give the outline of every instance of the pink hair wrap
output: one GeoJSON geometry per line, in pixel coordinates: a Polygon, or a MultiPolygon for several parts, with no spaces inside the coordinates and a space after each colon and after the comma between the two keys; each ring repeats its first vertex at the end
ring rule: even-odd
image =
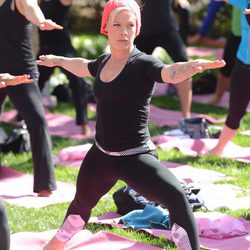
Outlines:
{"type": "Polygon", "coordinates": [[[101,27],[101,28],[100,32],[105,35],[107,35],[107,32],[105,31],[105,27],[108,21],[108,19],[112,11],[119,7],[125,7],[130,9],[132,13],[136,16],[136,36],[139,34],[141,26],[141,17],[140,8],[138,4],[135,0],[109,0],[105,5],[102,16],[101,27]]]}

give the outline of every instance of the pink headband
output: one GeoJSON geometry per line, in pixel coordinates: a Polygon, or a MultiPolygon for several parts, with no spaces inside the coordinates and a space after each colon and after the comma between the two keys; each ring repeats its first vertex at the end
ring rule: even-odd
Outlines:
{"type": "Polygon", "coordinates": [[[141,17],[140,8],[138,4],[135,0],[109,0],[105,5],[103,12],[101,24],[101,28],[100,32],[103,34],[107,35],[107,32],[105,31],[105,27],[108,21],[108,19],[112,11],[119,7],[126,7],[130,9],[132,13],[134,13],[136,17],[136,36],[139,34],[141,26],[141,17]]]}

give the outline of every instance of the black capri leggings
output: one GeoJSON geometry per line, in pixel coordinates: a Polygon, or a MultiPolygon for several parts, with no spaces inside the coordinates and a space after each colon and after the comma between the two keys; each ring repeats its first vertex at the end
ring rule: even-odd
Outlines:
{"type": "Polygon", "coordinates": [[[169,210],[171,225],[175,223],[182,227],[187,231],[191,245],[193,250],[199,250],[199,242],[194,217],[183,189],[174,175],[164,166],[160,163],[156,156],[156,151],[129,156],[111,156],[104,153],[97,148],[94,144],[86,156],[81,166],[78,177],[76,195],[69,208],[66,217],[71,214],[79,214],[86,223],[88,222],[92,209],[103,195],[108,192],[119,178],[124,181],[139,193],[150,200],[161,204],[169,210]]]}
{"type": "Polygon", "coordinates": [[[237,59],[236,62],[234,69],[232,73],[230,87],[229,113],[226,120],[226,124],[229,128],[234,129],[238,129],[240,125],[240,122],[246,112],[247,107],[250,100],[250,65],[245,65],[244,63],[237,59]]]}
{"type": "Polygon", "coordinates": [[[220,73],[226,77],[230,77],[235,64],[236,59],[236,55],[238,50],[241,39],[241,36],[236,36],[232,33],[231,32],[227,38],[225,47],[223,55],[223,59],[224,59],[226,63],[225,67],[221,68],[220,73]]]}
{"type": "Polygon", "coordinates": [[[9,250],[10,248],[10,234],[8,225],[7,218],[4,207],[0,199],[0,250],[9,250]]]}

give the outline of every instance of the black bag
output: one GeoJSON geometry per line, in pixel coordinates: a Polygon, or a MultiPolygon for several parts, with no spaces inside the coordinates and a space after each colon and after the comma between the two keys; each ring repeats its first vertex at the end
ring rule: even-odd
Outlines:
{"type": "Polygon", "coordinates": [[[27,128],[24,126],[23,126],[19,128],[15,128],[8,136],[6,140],[2,143],[1,144],[1,152],[5,153],[12,152],[16,154],[30,151],[30,137],[27,128]]]}
{"type": "Polygon", "coordinates": [[[208,138],[210,138],[208,127],[207,123],[205,118],[201,118],[197,117],[199,118],[183,118],[179,120],[179,129],[184,133],[188,135],[193,139],[208,138]]]}
{"type": "Polygon", "coordinates": [[[124,215],[134,210],[143,209],[148,204],[153,204],[153,202],[148,201],[146,198],[139,194],[129,186],[124,186],[116,191],[113,195],[113,199],[117,207],[117,212],[122,215],[124,215]]]}

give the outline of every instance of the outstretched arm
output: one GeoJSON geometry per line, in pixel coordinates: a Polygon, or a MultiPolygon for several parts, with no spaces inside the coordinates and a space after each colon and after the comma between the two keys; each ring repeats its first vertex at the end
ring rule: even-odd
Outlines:
{"type": "Polygon", "coordinates": [[[89,73],[88,66],[89,60],[82,58],[67,58],[62,56],[50,55],[41,55],[40,57],[39,55],[39,60],[37,60],[37,64],[41,66],[53,67],[58,66],[63,68],[77,76],[82,77],[87,77],[91,76],[90,71],[89,73]]]}
{"type": "Polygon", "coordinates": [[[17,0],[17,7],[21,14],[25,16],[25,18],[38,27],[39,27],[40,30],[46,30],[63,29],[63,27],[62,26],[57,24],[53,21],[49,19],[46,19],[38,4],[37,0],[17,0]]]}
{"type": "Polygon", "coordinates": [[[32,79],[30,79],[30,75],[24,74],[25,75],[14,76],[7,73],[3,73],[1,74],[0,75],[0,88],[3,88],[9,86],[14,86],[20,84],[27,83],[31,83],[32,81],[32,79]]]}
{"type": "Polygon", "coordinates": [[[204,71],[208,69],[212,69],[224,67],[225,66],[225,62],[224,60],[220,60],[212,61],[201,59],[196,59],[198,60],[194,60],[187,62],[181,62],[170,65],[166,65],[162,70],[161,75],[164,82],[167,83],[171,82],[172,83],[178,83],[183,81],[189,78],[198,73],[202,73],[204,71]]]}

